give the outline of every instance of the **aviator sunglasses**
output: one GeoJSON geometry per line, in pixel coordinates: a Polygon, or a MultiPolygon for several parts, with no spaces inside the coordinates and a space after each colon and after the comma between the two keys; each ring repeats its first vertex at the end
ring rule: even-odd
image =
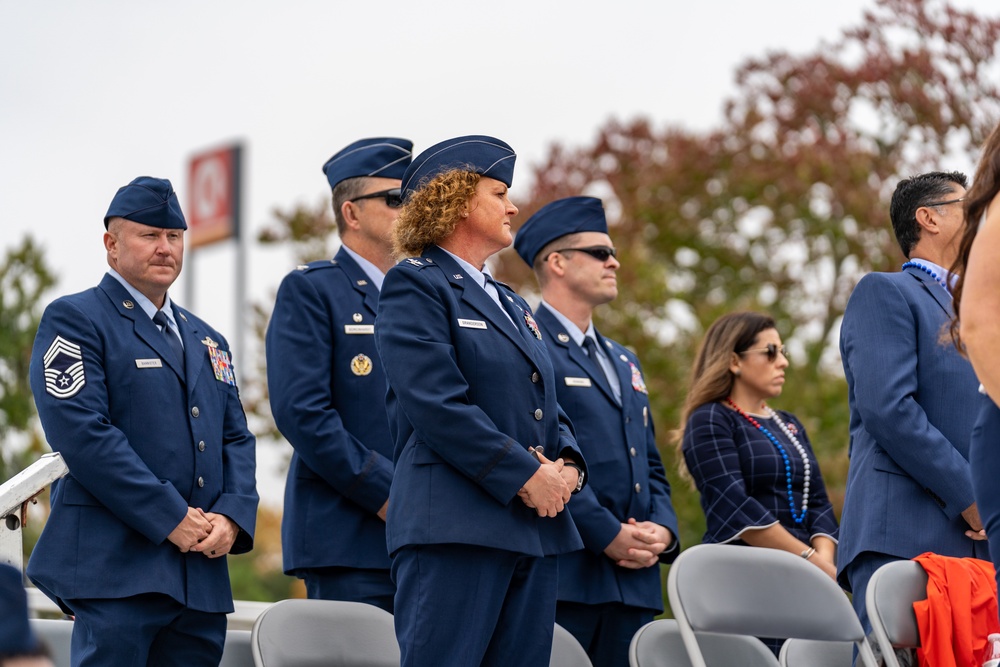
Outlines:
{"type": "Polygon", "coordinates": [[[371,193],[353,198],[347,201],[353,203],[361,200],[370,199],[376,199],[383,198],[387,207],[395,209],[401,207],[403,203],[401,193],[401,188],[395,188],[384,190],[371,193]]]}
{"type": "Polygon", "coordinates": [[[602,262],[606,262],[609,257],[616,257],[617,252],[616,248],[605,246],[590,246],[588,247],[568,248],[552,250],[546,257],[544,262],[555,253],[563,253],[573,251],[582,252],[587,254],[602,262]]]}
{"type": "Polygon", "coordinates": [[[778,346],[770,342],[766,347],[760,348],[750,349],[737,353],[741,356],[751,353],[758,353],[756,352],[765,353],[769,362],[774,362],[777,358],[779,352],[787,358],[787,350],[785,346],[778,346]]]}

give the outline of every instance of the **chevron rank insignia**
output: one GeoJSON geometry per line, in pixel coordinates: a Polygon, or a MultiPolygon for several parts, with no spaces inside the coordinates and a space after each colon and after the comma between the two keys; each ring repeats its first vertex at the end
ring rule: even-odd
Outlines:
{"type": "Polygon", "coordinates": [[[76,395],[85,385],[85,376],[81,347],[57,335],[43,357],[46,392],[59,399],[67,399],[76,395]]]}

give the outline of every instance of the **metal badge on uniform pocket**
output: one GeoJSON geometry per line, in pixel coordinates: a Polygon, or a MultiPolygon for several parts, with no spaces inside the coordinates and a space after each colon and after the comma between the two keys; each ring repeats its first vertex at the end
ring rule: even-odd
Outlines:
{"type": "Polygon", "coordinates": [[[351,360],[351,371],[357,376],[366,376],[370,374],[373,368],[372,360],[363,353],[358,355],[351,360]]]}

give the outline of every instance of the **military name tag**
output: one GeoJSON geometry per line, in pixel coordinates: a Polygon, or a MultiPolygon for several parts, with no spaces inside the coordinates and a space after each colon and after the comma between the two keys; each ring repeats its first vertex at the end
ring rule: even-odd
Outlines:
{"type": "Polygon", "coordinates": [[[566,386],[575,387],[591,387],[592,383],[591,379],[587,377],[569,377],[565,377],[565,382],[566,386]]]}
{"type": "Polygon", "coordinates": [[[153,358],[151,359],[135,359],[135,363],[138,368],[158,368],[162,367],[162,363],[161,359],[157,358],[153,358]]]}
{"type": "Polygon", "coordinates": [[[344,330],[345,334],[374,334],[374,324],[369,324],[367,325],[345,325],[344,330]]]}
{"type": "Polygon", "coordinates": [[[467,328],[480,329],[484,330],[487,329],[487,325],[485,321],[480,320],[462,319],[458,319],[458,323],[460,327],[467,328]]]}

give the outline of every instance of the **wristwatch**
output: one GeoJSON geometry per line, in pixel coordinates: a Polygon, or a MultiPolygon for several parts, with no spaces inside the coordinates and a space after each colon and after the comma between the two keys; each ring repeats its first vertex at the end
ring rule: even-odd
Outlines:
{"type": "Polygon", "coordinates": [[[585,482],[585,473],[582,467],[572,462],[564,462],[564,467],[574,468],[578,473],[578,480],[576,486],[571,493],[574,494],[578,493],[583,487],[585,482]]]}

